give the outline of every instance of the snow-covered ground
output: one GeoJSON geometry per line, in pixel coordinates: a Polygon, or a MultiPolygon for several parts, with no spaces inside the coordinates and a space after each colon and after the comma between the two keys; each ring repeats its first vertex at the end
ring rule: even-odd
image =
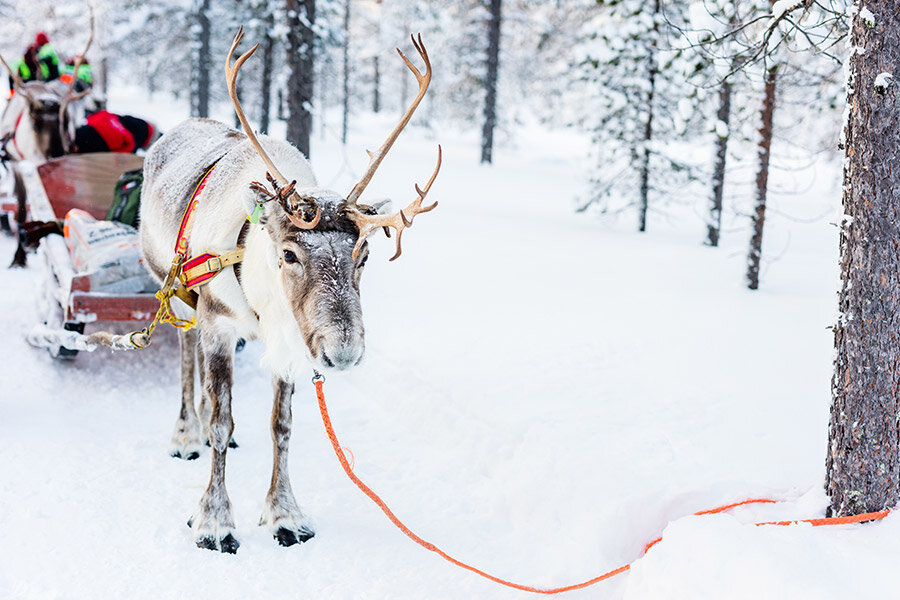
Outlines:
{"type": "MultiPolygon", "coordinates": [[[[325,389],[338,435],[355,456],[355,470],[415,532],[457,557],[498,576],[542,588],[576,583],[631,562],[632,570],[567,598],[872,598],[899,586],[900,519],[892,515],[880,523],[836,527],[754,527],[753,521],[822,517],[827,500],[822,492],[837,265],[837,166],[824,160],[801,172],[774,172],[775,188],[803,188],[801,195],[773,194],[767,226],[762,290],[750,293],[743,284],[748,222],[731,214],[720,249],[703,247],[702,205],[674,207],[669,221],[651,215],[648,234],[634,234],[631,221],[610,222],[572,213],[573,199],[583,192],[587,142],[574,134],[528,129],[495,153],[494,167],[479,166],[475,135],[439,127],[407,130],[367,192],[369,198],[388,196],[405,205],[433,167],[437,140],[444,145],[444,168],[430,195],[441,204],[404,236],[403,258],[388,264],[393,241],[376,238],[363,283],[368,359],[350,375],[328,379],[325,389]],[[761,495],[786,501],[693,518],[694,511],[761,495]],[[665,539],[642,557],[643,545],[660,535],[665,539]]],[[[167,456],[168,441],[178,410],[177,340],[171,328],[162,329],[150,349],[139,353],[81,353],[74,362],[59,362],[24,343],[25,332],[34,324],[38,262],[27,270],[2,271],[0,405],[0,598],[522,598],[532,595],[507,589],[459,569],[409,542],[344,476],[323,433],[310,383],[297,383],[290,471],[298,499],[315,521],[317,536],[303,545],[282,549],[257,523],[271,472],[270,379],[258,366],[262,348],[252,342],[237,358],[234,411],[239,448],[229,452],[227,480],[242,548],[233,556],[196,549],[186,525],[209,478],[209,454],[187,463],[167,456]]],[[[312,159],[322,184],[347,192],[365,165],[364,147],[376,147],[392,124],[389,117],[357,117],[346,154],[330,131],[316,133],[312,159]]],[[[141,102],[127,90],[112,97],[110,109],[154,117],[165,129],[184,117],[184,107],[162,98],[141,102]]],[[[13,240],[0,236],[0,258],[12,257],[13,240]]]]}

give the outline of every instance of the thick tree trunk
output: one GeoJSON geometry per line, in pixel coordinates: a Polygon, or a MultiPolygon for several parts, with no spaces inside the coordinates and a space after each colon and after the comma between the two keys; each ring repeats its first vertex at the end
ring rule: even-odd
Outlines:
{"type": "Polygon", "coordinates": [[[288,35],[288,50],[287,61],[289,73],[287,92],[288,118],[286,139],[298,148],[308,157],[310,156],[310,139],[312,131],[312,115],[309,109],[313,104],[314,80],[314,55],[315,35],[313,29],[315,22],[315,0],[286,0],[288,35]]]}
{"type": "Polygon", "coordinates": [[[490,10],[491,14],[488,31],[487,74],[485,85],[486,90],[484,110],[484,123],[483,128],[481,162],[492,164],[493,135],[496,124],[496,106],[501,26],[501,0],[491,0],[490,10]]]}
{"type": "Polygon", "coordinates": [[[271,118],[271,96],[272,76],[275,41],[271,35],[270,32],[274,25],[274,15],[267,7],[264,19],[265,27],[265,38],[263,44],[263,52],[261,90],[261,106],[259,132],[267,135],[271,118]]]}
{"type": "Polygon", "coordinates": [[[839,319],[834,331],[836,353],[826,471],[826,489],[831,497],[830,514],[841,516],[881,510],[896,505],[900,491],[900,444],[898,437],[898,415],[900,411],[900,266],[900,95],[900,0],[866,0],[865,7],[874,14],[874,26],[869,27],[858,14],[853,19],[851,47],[865,49],[850,57],[849,112],[844,133],[845,150],[843,200],[844,218],[841,233],[841,288],[839,298],[839,319]],[[889,85],[876,87],[877,77],[884,72],[893,76],[889,85]]]}
{"type": "Polygon", "coordinates": [[[759,161],[756,182],[756,191],[755,208],[753,216],[753,233],[750,243],[748,262],[747,280],[749,289],[756,290],[759,286],[759,273],[762,241],[765,217],[770,156],[770,150],[773,133],[773,122],[778,65],[776,63],[768,68],[765,75],[764,97],[761,112],[761,125],[759,130],[758,157],[759,161]]]}
{"type": "Polygon", "coordinates": [[[723,204],[724,185],[727,157],[727,149],[730,136],[730,124],[732,89],[732,83],[726,79],[721,82],[719,93],[719,106],[717,112],[715,155],[712,182],[712,195],[711,199],[707,241],[708,245],[715,247],[718,246],[721,228],[721,216],[723,204]]]}
{"type": "Polygon", "coordinates": [[[342,51],[342,129],[341,139],[342,144],[347,144],[349,113],[349,97],[350,93],[349,84],[349,75],[350,71],[349,58],[350,30],[350,18],[351,12],[350,0],[345,0],[343,20],[344,40],[342,51]]]}
{"type": "Polygon", "coordinates": [[[651,147],[653,132],[654,106],[656,90],[656,80],[658,73],[657,57],[659,24],[657,17],[661,10],[660,0],[655,0],[653,14],[653,33],[648,55],[648,91],[646,100],[647,118],[644,125],[644,130],[642,139],[643,145],[641,157],[639,199],[639,232],[645,232],[649,202],[649,178],[651,147]]]}
{"type": "Polygon", "coordinates": [[[198,27],[198,39],[199,45],[196,59],[195,94],[192,104],[192,116],[209,117],[210,79],[210,61],[211,27],[209,18],[210,0],[201,0],[196,15],[198,27]]]}

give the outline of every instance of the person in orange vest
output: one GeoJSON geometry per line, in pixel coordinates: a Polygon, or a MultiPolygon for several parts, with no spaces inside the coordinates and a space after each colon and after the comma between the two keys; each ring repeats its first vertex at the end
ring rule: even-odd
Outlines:
{"type": "Polygon", "coordinates": [[[79,66],[77,76],[75,73],[75,64],[79,56],[68,58],[62,67],[60,76],[60,80],[67,84],[71,84],[73,78],[77,78],[73,89],[77,92],[81,92],[93,86],[92,71],[92,67],[86,58],[80,57],[82,62],[79,66]]]}
{"type": "Polygon", "coordinates": [[[105,152],[134,153],[147,148],[160,135],[152,124],[142,119],[127,115],[118,115],[105,110],[100,110],[87,116],[87,124],[76,129],[74,141],[71,150],[74,153],[105,152]]]}

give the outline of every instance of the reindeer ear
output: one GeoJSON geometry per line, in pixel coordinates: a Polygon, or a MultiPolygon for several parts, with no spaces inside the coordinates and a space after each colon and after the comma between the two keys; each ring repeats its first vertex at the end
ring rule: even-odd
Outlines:
{"type": "Polygon", "coordinates": [[[242,197],[242,206],[247,219],[253,223],[265,224],[273,203],[267,201],[267,197],[258,191],[248,186],[244,191],[242,197]]]}
{"type": "Polygon", "coordinates": [[[383,199],[375,202],[371,205],[374,210],[376,214],[390,214],[392,211],[392,201],[389,199],[383,199]]]}

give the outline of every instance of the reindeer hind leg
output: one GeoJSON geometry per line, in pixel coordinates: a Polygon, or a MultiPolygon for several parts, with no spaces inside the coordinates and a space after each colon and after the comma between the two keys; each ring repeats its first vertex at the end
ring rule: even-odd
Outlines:
{"type": "Polygon", "coordinates": [[[180,411],[170,443],[170,453],[171,457],[193,460],[199,457],[202,446],[202,426],[194,407],[195,385],[195,373],[198,335],[196,330],[179,331],[181,354],[182,398],[180,411]]]}

